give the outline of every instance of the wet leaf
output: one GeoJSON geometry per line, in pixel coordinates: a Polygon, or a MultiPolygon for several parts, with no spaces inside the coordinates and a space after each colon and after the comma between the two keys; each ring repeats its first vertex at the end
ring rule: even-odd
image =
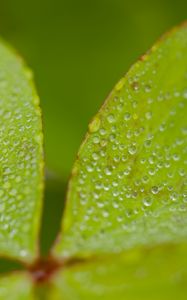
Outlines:
{"type": "Polygon", "coordinates": [[[37,241],[38,237],[40,213],[41,209],[43,169],[42,141],[41,124],[41,114],[39,108],[39,100],[32,83],[32,74],[24,65],[22,61],[9,47],[5,46],[3,42],[0,42],[0,256],[23,258],[27,260],[37,255],[37,241]]]}
{"type": "Polygon", "coordinates": [[[101,109],[89,125],[89,131],[79,151],[70,182],[65,213],[62,228],[62,237],[56,248],[55,252],[64,257],[98,255],[102,253],[118,253],[142,245],[146,247],[170,242],[175,243],[186,241],[187,231],[187,92],[187,28],[185,24],[180,29],[174,30],[160,41],[132,67],[116,86],[101,109]]]}

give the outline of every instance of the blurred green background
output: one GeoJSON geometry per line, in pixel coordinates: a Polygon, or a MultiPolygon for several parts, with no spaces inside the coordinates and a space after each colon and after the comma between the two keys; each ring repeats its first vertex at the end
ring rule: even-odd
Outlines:
{"type": "Polygon", "coordinates": [[[65,182],[71,169],[77,150],[86,131],[89,120],[95,114],[114,85],[127,70],[132,63],[151,46],[160,35],[171,27],[185,20],[187,13],[187,1],[158,0],[152,1],[144,0],[140,1],[110,0],[50,0],[0,0],[0,34],[14,46],[25,59],[34,72],[43,111],[45,138],[45,146],[47,166],[58,173],[65,182]]]}

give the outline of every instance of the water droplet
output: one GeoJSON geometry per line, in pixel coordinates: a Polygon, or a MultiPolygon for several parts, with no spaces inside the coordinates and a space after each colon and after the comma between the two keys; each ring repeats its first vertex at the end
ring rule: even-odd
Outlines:
{"type": "Polygon", "coordinates": [[[139,89],[139,83],[136,81],[134,81],[131,86],[132,86],[132,87],[134,91],[138,91],[139,89]]]}
{"type": "Polygon", "coordinates": [[[91,165],[87,165],[86,170],[87,168],[87,171],[91,173],[92,171],[93,173],[93,167],[91,165]]]}
{"type": "Polygon", "coordinates": [[[103,128],[101,128],[100,131],[99,131],[102,136],[106,135],[106,130],[103,128]]]}
{"type": "Polygon", "coordinates": [[[152,117],[152,112],[148,111],[150,112],[146,112],[145,116],[147,120],[150,120],[152,117]]]}
{"type": "Polygon", "coordinates": [[[124,120],[127,121],[129,121],[131,117],[131,114],[127,112],[126,112],[124,116],[124,120]]]}
{"type": "Polygon", "coordinates": [[[186,100],[187,98],[187,91],[186,89],[183,93],[183,96],[186,100]]]}
{"type": "Polygon", "coordinates": [[[93,160],[97,161],[99,158],[99,156],[95,151],[92,155],[93,160]]]}
{"type": "Polygon", "coordinates": [[[109,176],[112,174],[112,170],[111,167],[106,167],[105,169],[105,173],[108,177],[109,176]]]}
{"type": "Polygon", "coordinates": [[[170,195],[170,199],[173,201],[176,201],[178,197],[178,194],[176,192],[172,192],[170,195]]]}
{"type": "Polygon", "coordinates": [[[99,136],[94,136],[93,138],[93,142],[94,144],[98,144],[100,141],[100,140],[99,136]]]}
{"type": "Polygon", "coordinates": [[[147,93],[151,92],[151,86],[147,84],[146,86],[145,84],[145,92],[147,93]]]}
{"type": "Polygon", "coordinates": [[[97,117],[95,117],[89,125],[89,129],[90,133],[97,132],[99,130],[101,122],[99,118],[97,117]]]}
{"type": "Polygon", "coordinates": [[[129,154],[133,155],[136,154],[137,150],[136,146],[132,145],[128,148],[128,150],[129,154]]]}
{"type": "Polygon", "coordinates": [[[109,114],[107,117],[108,122],[111,123],[115,122],[115,118],[113,114],[109,114]]]}
{"type": "Polygon", "coordinates": [[[147,207],[151,206],[153,201],[151,200],[153,199],[147,197],[143,199],[143,205],[147,207]]]}
{"type": "Polygon", "coordinates": [[[108,211],[103,211],[103,215],[102,213],[103,217],[108,218],[109,216],[109,215],[108,211]]]}
{"type": "Polygon", "coordinates": [[[120,91],[123,87],[124,83],[124,80],[123,79],[119,81],[115,87],[116,91],[120,91]]]}
{"type": "Polygon", "coordinates": [[[154,186],[151,188],[151,192],[154,194],[158,194],[159,190],[160,189],[156,186],[154,186]]]}
{"type": "Polygon", "coordinates": [[[179,161],[180,160],[180,156],[179,155],[175,153],[173,156],[173,160],[175,161],[179,161]]]}

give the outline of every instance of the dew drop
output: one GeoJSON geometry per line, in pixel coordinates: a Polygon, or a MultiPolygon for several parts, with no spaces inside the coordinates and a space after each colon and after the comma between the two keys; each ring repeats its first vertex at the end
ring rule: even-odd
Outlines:
{"type": "Polygon", "coordinates": [[[132,87],[134,91],[138,91],[139,89],[139,83],[136,81],[134,81],[131,86],[132,86],[132,87]]]}
{"type": "Polygon", "coordinates": [[[151,188],[151,192],[154,194],[158,194],[159,190],[160,189],[156,186],[154,186],[151,188]]]}
{"type": "Polygon", "coordinates": [[[150,112],[146,112],[145,116],[147,120],[150,120],[152,117],[152,112],[148,111],[150,112]]]}
{"type": "Polygon", "coordinates": [[[97,132],[99,130],[101,122],[99,118],[97,117],[95,117],[89,125],[89,129],[90,133],[97,132]]]}
{"type": "Polygon", "coordinates": [[[127,112],[126,112],[124,116],[124,120],[127,121],[129,121],[131,117],[131,114],[127,112]]]}
{"type": "Polygon", "coordinates": [[[152,199],[147,197],[143,199],[143,205],[147,207],[151,206],[152,204],[152,199]]]}
{"type": "Polygon", "coordinates": [[[114,123],[115,122],[115,118],[113,114],[109,114],[107,117],[108,122],[110,123],[114,123]]]}
{"type": "Polygon", "coordinates": [[[112,174],[112,170],[111,167],[106,167],[105,169],[105,173],[108,177],[109,176],[112,174]]]}
{"type": "Polygon", "coordinates": [[[136,146],[132,145],[128,148],[128,151],[131,156],[132,155],[136,154],[137,150],[136,146]]]}

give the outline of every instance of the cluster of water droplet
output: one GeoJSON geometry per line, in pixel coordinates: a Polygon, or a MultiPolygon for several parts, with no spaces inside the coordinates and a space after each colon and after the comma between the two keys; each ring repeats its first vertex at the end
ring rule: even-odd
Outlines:
{"type": "Polygon", "coordinates": [[[0,44],[0,137],[0,251],[10,255],[26,256],[31,254],[35,246],[37,235],[38,212],[41,190],[39,183],[41,180],[41,161],[42,157],[41,148],[41,133],[40,114],[37,107],[38,100],[30,83],[30,76],[29,72],[25,70],[17,58],[0,44]]]}
{"type": "Polygon", "coordinates": [[[79,151],[79,156],[74,169],[69,196],[69,216],[67,210],[67,218],[72,219],[65,235],[64,244],[67,248],[101,249],[98,251],[111,250],[119,250],[134,244],[140,244],[152,241],[158,242],[181,236],[185,236],[187,232],[186,228],[187,202],[187,128],[186,114],[187,110],[187,89],[186,82],[187,72],[183,66],[185,53],[176,52],[176,57],[171,59],[177,60],[178,68],[178,76],[177,80],[175,70],[171,69],[169,75],[164,60],[171,46],[170,41],[166,41],[164,45],[156,50],[149,59],[145,55],[144,62],[138,62],[124,79],[120,81],[99,113],[92,121],[89,127],[89,135],[79,151]],[[76,241],[72,241],[72,236],[76,241]],[[175,84],[171,84],[174,80],[175,84]]]}

